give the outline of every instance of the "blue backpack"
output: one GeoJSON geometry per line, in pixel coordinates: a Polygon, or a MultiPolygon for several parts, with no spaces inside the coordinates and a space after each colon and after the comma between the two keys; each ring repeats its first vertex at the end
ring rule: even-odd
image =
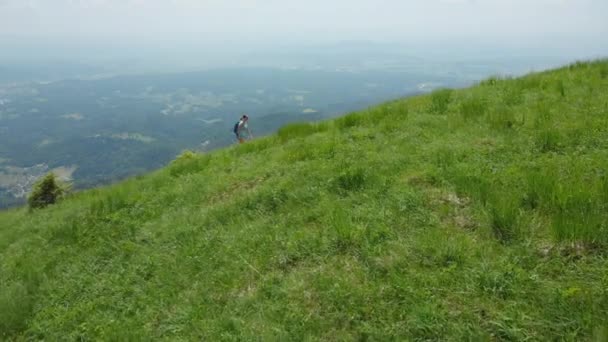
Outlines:
{"type": "Polygon", "coordinates": [[[237,136],[238,134],[238,130],[240,121],[238,122],[234,125],[233,131],[237,136]]]}

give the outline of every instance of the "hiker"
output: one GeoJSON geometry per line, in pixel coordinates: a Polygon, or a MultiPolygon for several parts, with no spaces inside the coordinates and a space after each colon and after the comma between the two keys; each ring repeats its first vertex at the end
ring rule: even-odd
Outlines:
{"type": "Polygon", "coordinates": [[[247,137],[249,140],[253,138],[253,136],[250,131],[248,127],[248,120],[249,120],[248,116],[244,114],[241,118],[235,125],[233,130],[239,143],[244,143],[247,137]]]}

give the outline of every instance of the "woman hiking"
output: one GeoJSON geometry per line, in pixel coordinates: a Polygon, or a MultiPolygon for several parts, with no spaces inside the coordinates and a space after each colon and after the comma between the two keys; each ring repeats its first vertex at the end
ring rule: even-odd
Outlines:
{"type": "Polygon", "coordinates": [[[243,143],[246,141],[244,140],[249,140],[253,139],[253,136],[250,131],[248,125],[248,120],[249,120],[248,116],[244,114],[241,118],[235,125],[233,130],[239,143],[243,143]]]}

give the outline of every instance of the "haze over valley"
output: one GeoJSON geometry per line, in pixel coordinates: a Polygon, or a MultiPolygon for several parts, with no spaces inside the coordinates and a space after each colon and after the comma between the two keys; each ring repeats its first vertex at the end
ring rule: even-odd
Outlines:
{"type": "Polygon", "coordinates": [[[370,42],[345,42],[306,51],[270,51],[248,54],[249,63],[190,71],[175,71],[155,72],[131,69],[119,63],[84,66],[67,62],[60,66],[39,64],[37,68],[13,68],[11,73],[2,74],[0,89],[0,207],[22,203],[36,179],[47,172],[54,171],[80,189],[108,183],[155,169],[165,165],[184,149],[207,151],[234,143],[231,127],[242,113],[247,113],[253,118],[251,126],[257,136],[265,135],[290,122],[319,120],[333,117],[398,97],[429,92],[437,88],[467,86],[491,75],[519,75],[529,71],[547,68],[562,62],[563,57],[471,58],[457,57],[442,62],[439,57],[414,57],[405,50],[370,42]]]}

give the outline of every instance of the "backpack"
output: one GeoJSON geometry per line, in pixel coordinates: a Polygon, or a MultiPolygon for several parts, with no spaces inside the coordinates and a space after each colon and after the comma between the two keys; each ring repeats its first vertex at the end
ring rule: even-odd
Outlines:
{"type": "Polygon", "coordinates": [[[238,122],[234,125],[233,132],[238,135],[238,130],[240,121],[238,122]]]}

